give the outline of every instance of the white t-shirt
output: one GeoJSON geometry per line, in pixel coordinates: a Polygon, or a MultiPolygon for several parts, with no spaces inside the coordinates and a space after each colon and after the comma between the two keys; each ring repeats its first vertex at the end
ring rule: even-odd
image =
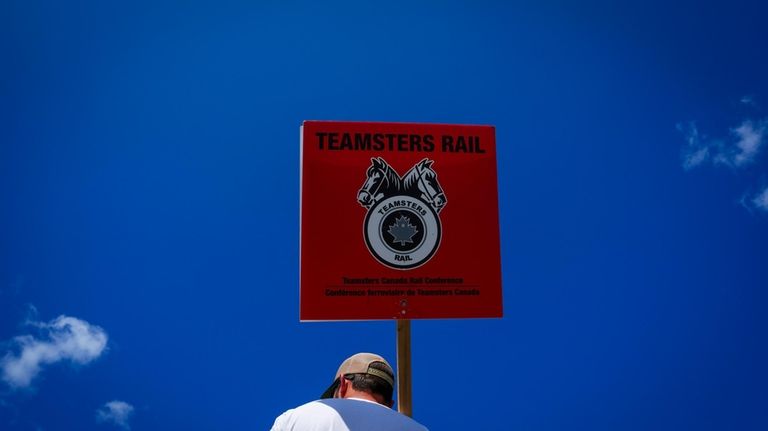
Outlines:
{"type": "Polygon", "coordinates": [[[413,431],[429,431],[425,427],[414,420],[392,409],[372,401],[354,398],[346,399],[326,399],[313,401],[285,412],[276,419],[270,431],[413,431]]]}

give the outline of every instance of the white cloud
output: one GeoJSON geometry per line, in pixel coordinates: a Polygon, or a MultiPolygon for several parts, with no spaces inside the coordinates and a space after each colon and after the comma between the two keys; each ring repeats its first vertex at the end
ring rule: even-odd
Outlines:
{"type": "Polygon", "coordinates": [[[686,171],[692,169],[704,163],[709,158],[709,149],[707,145],[702,143],[702,138],[699,133],[697,126],[694,122],[691,122],[686,125],[680,124],[676,125],[678,130],[685,134],[687,145],[682,151],[683,161],[683,167],[686,171]]]}
{"type": "Polygon", "coordinates": [[[757,122],[747,119],[738,126],[731,129],[731,139],[724,140],[716,139],[710,139],[699,132],[695,123],[690,123],[686,126],[678,125],[678,130],[685,134],[687,144],[682,151],[684,170],[690,170],[701,165],[710,160],[716,165],[723,165],[735,168],[741,168],[753,162],[765,144],[768,126],[768,118],[757,122]]]}
{"type": "Polygon", "coordinates": [[[76,364],[86,364],[96,359],[105,351],[108,339],[106,332],[101,328],[79,319],[62,315],[48,323],[42,322],[28,321],[27,324],[39,328],[42,336],[38,338],[31,335],[16,336],[12,342],[18,347],[18,354],[8,352],[0,361],[0,370],[4,381],[13,388],[22,388],[30,386],[33,380],[41,371],[43,366],[62,361],[69,361],[76,364]]]}
{"type": "Polygon", "coordinates": [[[97,421],[101,423],[110,423],[118,426],[129,431],[130,427],[128,422],[134,411],[134,407],[130,404],[126,402],[117,400],[113,400],[104,404],[101,408],[97,410],[96,415],[97,421]]]}
{"type": "MultiPolygon", "coordinates": [[[[710,138],[700,131],[695,122],[676,124],[677,130],[684,135],[686,144],[681,149],[682,166],[684,170],[688,171],[701,166],[726,166],[740,175],[754,176],[760,169],[745,169],[750,166],[756,165],[760,168],[764,167],[765,158],[759,159],[768,144],[768,116],[757,120],[746,118],[740,121],[737,126],[729,128],[729,133],[723,138],[710,138]]],[[[751,213],[755,210],[768,212],[768,186],[756,194],[750,190],[742,194],[737,202],[751,213]]],[[[761,111],[753,96],[745,95],[738,101],[753,111],[761,111]]]]}
{"type": "Polygon", "coordinates": [[[709,155],[709,148],[705,147],[692,149],[684,154],[683,166],[685,170],[689,170],[694,168],[702,164],[708,159],[709,155]]]}
{"type": "Polygon", "coordinates": [[[741,103],[745,105],[752,106],[756,106],[756,103],[753,96],[751,95],[744,95],[740,100],[741,103]]]}
{"type": "Polygon", "coordinates": [[[746,120],[739,126],[730,131],[739,138],[735,145],[735,150],[732,160],[735,166],[740,166],[752,162],[759,151],[764,142],[766,127],[765,121],[759,122],[756,126],[751,120],[746,120]]]}
{"type": "Polygon", "coordinates": [[[752,201],[755,207],[763,211],[768,211],[768,186],[763,191],[757,194],[752,201]]]}

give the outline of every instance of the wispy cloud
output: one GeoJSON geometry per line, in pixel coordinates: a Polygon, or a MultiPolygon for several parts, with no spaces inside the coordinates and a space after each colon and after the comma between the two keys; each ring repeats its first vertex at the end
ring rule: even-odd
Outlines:
{"type": "Polygon", "coordinates": [[[695,123],[692,120],[690,123],[677,125],[677,130],[685,134],[685,140],[689,143],[683,149],[683,169],[688,171],[705,162],[709,157],[709,146],[701,144],[701,138],[699,135],[699,130],[695,123]]]}
{"type": "MultiPolygon", "coordinates": [[[[736,126],[728,128],[728,133],[720,133],[723,137],[711,138],[700,131],[699,127],[696,122],[681,123],[676,125],[678,130],[684,135],[685,143],[681,150],[681,160],[683,169],[687,171],[706,166],[719,167],[725,166],[741,176],[756,178],[765,167],[765,158],[760,158],[768,144],[768,117],[758,119],[741,117],[743,118],[736,126]],[[752,165],[756,168],[746,169],[752,165]]],[[[756,194],[751,187],[743,193],[737,202],[751,213],[755,210],[768,213],[768,186],[756,194]]],[[[751,95],[746,95],[739,100],[740,104],[748,107],[753,116],[762,112],[755,98],[751,95]]]]}
{"type": "Polygon", "coordinates": [[[768,186],[759,193],[753,198],[752,202],[755,207],[760,210],[768,212],[768,186]]]}
{"type": "Polygon", "coordinates": [[[687,144],[683,149],[682,153],[683,159],[683,167],[686,171],[692,169],[704,163],[709,157],[709,145],[702,143],[702,138],[699,133],[698,129],[695,122],[691,122],[686,124],[678,124],[677,129],[685,134],[687,144]]]}
{"type": "Polygon", "coordinates": [[[117,400],[113,400],[104,404],[104,405],[96,411],[96,420],[101,423],[111,423],[129,431],[130,428],[129,421],[135,409],[132,405],[126,402],[117,400]]]}
{"type": "Polygon", "coordinates": [[[748,106],[755,107],[757,105],[752,95],[744,95],[740,100],[741,103],[748,106]]]}
{"type": "Polygon", "coordinates": [[[86,364],[98,358],[106,349],[108,338],[107,333],[101,328],[78,318],[62,315],[49,322],[26,321],[26,325],[36,328],[39,332],[39,336],[23,335],[15,337],[12,341],[13,348],[0,359],[0,368],[2,379],[13,389],[29,387],[34,379],[42,370],[44,366],[63,361],[67,361],[77,364],[86,364]]]}
{"type": "Polygon", "coordinates": [[[734,167],[740,167],[752,163],[759,152],[765,141],[766,129],[766,125],[767,121],[764,120],[756,123],[750,120],[744,120],[738,127],[731,129],[731,134],[738,139],[727,147],[717,156],[716,161],[734,167]]]}
{"type": "Polygon", "coordinates": [[[741,168],[752,163],[765,145],[768,119],[757,121],[745,119],[738,126],[730,129],[730,136],[725,139],[710,138],[700,133],[697,126],[694,122],[686,124],[678,124],[677,128],[684,134],[687,143],[682,150],[682,162],[684,170],[690,170],[710,161],[716,165],[723,165],[735,168],[741,168]]]}

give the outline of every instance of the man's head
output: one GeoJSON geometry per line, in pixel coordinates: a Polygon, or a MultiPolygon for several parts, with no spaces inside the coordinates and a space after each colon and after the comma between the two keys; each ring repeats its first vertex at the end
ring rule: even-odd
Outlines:
{"type": "Polygon", "coordinates": [[[381,404],[391,407],[393,403],[392,398],[394,390],[394,372],[388,362],[381,356],[369,353],[358,353],[346,359],[338,369],[333,383],[323,394],[320,398],[345,398],[367,394],[381,404]]]}

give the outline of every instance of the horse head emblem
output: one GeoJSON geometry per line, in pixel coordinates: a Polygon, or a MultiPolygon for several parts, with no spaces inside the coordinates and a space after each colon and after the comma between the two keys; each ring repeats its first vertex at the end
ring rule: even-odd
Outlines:
{"type": "Polygon", "coordinates": [[[417,186],[423,200],[432,205],[437,212],[440,212],[447,202],[445,195],[437,179],[437,174],[432,168],[433,161],[425,158],[414,167],[417,173],[417,186]]]}
{"type": "Polygon", "coordinates": [[[384,159],[379,157],[370,159],[372,163],[366,173],[366,179],[359,191],[357,199],[360,204],[365,208],[369,208],[376,202],[383,199],[389,192],[400,189],[400,177],[387,163],[384,159]]]}
{"type": "Polygon", "coordinates": [[[365,243],[371,253],[378,261],[386,266],[397,269],[410,269],[418,267],[431,259],[439,246],[442,229],[438,213],[445,207],[447,200],[433,167],[434,161],[426,158],[417,163],[401,177],[382,157],[371,158],[371,163],[366,172],[366,178],[357,195],[358,202],[368,210],[364,224],[365,243]]]}
{"type": "Polygon", "coordinates": [[[357,195],[358,202],[365,208],[369,208],[377,202],[397,192],[416,197],[431,205],[439,213],[447,203],[447,199],[437,178],[437,174],[432,167],[434,161],[426,158],[421,160],[401,178],[395,170],[381,157],[371,158],[371,165],[366,172],[366,178],[357,195]]]}

